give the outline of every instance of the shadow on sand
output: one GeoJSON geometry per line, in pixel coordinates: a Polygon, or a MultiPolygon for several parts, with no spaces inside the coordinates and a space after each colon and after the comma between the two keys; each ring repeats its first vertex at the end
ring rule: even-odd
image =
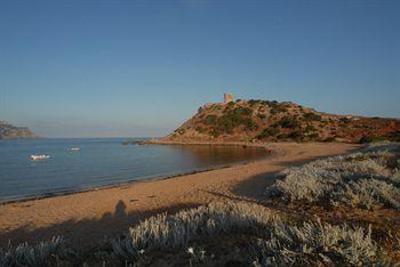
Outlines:
{"type": "Polygon", "coordinates": [[[162,212],[175,213],[181,209],[197,207],[200,204],[192,203],[188,203],[180,205],[163,207],[155,209],[138,212],[127,212],[127,206],[124,201],[120,200],[115,205],[114,213],[108,212],[104,213],[101,218],[96,219],[70,220],[65,221],[59,224],[55,224],[50,226],[35,228],[33,230],[31,225],[26,225],[8,232],[0,233],[0,247],[6,247],[10,241],[14,244],[18,244],[22,242],[35,242],[39,240],[49,240],[53,236],[63,236],[74,248],[86,250],[92,248],[101,243],[108,238],[116,238],[124,233],[128,232],[129,227],[137,223],[141,220],[162,212]]]}
{"type": "MultiPolygon", "coordinates": [[[[240,182],[236,185],[230,190],[230,194],[223,193],[215,191],[204,191],[210,194],[220,197],[222,199],[237,201],[242,201],[264,205],[270,205],[270,202],[266,199],[265,194],[267,187],[272,185],[280,176],[281,170],[279,171],[271,171],[258,174],[259,175],[252,176],[240,182]]],[[[307,163],[314,161],[318,159],[325,159],[333,156],[331,155],[329,156],[317,156],[308,158],[303,160],[291,161],[283,161],[275,164],[281,169],[285,169],[291,167],[299,167],[307,163]]],[[[358,148],[354,148],[345,153],[346,154],[354,153],[360,149],[358,148]]]]}

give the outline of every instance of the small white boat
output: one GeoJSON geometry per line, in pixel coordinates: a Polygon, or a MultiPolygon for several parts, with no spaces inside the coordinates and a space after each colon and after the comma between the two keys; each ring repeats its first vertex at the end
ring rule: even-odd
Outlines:
{"type": "Polygon", "coordinates": [[[80,151],[80,148],[78,147],[72,147],[67,150],[71,151],[80,151]]]}
{"type": "Polygon", "coordinates": [[[30,159],[34,161],[43,160],[49,159],[50,157],[49,155],[41,154],[35,154],[37,155],[32,155],[31,154],[30,159]]]}

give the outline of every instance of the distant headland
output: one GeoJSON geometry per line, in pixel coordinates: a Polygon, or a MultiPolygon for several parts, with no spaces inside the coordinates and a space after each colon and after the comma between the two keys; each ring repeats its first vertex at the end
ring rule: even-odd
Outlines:
{"type": "Polygon", "coordinates": [[[29,138],[37,138],[40,136],[38,136],[32,132],[29,128],[25,127],[18,127],[3,121],[0,121],[0,140],[3,139],[10,139],[29,138]]]}

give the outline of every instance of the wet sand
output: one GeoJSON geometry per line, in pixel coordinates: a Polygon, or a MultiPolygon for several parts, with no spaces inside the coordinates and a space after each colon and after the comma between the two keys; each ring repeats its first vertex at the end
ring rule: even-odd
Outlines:
{"type": "Polygon", "coordinates": [[[5,247],[10,239],[12,243],[48,239],[55,235],[62,235],[69,242],[76,247],[88,248],[101,241],[106,237],[115,237],[124,232],[132,225],[142,219],[160,212],[175,212],[180,209],[209,203],[213,201],[229,201],[233,200],[256,201],[261,199],[266,186],[273,182],[276,173],[287,167],[297,165],[321,157],[345,153],[360,147],[355,145],[336,143],[274,143],[266,146],[273,151],[273,156],[263,159],[243,164],[237,164],[230,167],[202,172],[165,179],[135,182],[114,187],[104,188],[96,190],[33,200],[24,201],[0,205],[0,246],[5,247]]]}

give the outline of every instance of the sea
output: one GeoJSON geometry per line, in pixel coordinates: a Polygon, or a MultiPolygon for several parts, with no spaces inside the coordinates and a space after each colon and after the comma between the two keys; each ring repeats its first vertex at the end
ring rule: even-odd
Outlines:
{"type": "MultiPolygon", "coordinates": [[[[123,144],[126,138],[86,138],[84,139],[34,139],[0,140],[0,202],[6,202],[28,198],[86,190],[99,187],[124,183],[132,181],[173,176],[181,174],[227,166],[232,164],[261,158],[267,156],[265,149],[254,147],[231,146],[217,145],[155,145],[123,144]],[[31,161],[30,156],[34,154],[45,154],[51,157],[41,161],[31,161]],[[79,151],[71,151],[71,148],[79,148],[79,151]]],[[[135,139],[139,141],[143,139],[135,139]]]]}

